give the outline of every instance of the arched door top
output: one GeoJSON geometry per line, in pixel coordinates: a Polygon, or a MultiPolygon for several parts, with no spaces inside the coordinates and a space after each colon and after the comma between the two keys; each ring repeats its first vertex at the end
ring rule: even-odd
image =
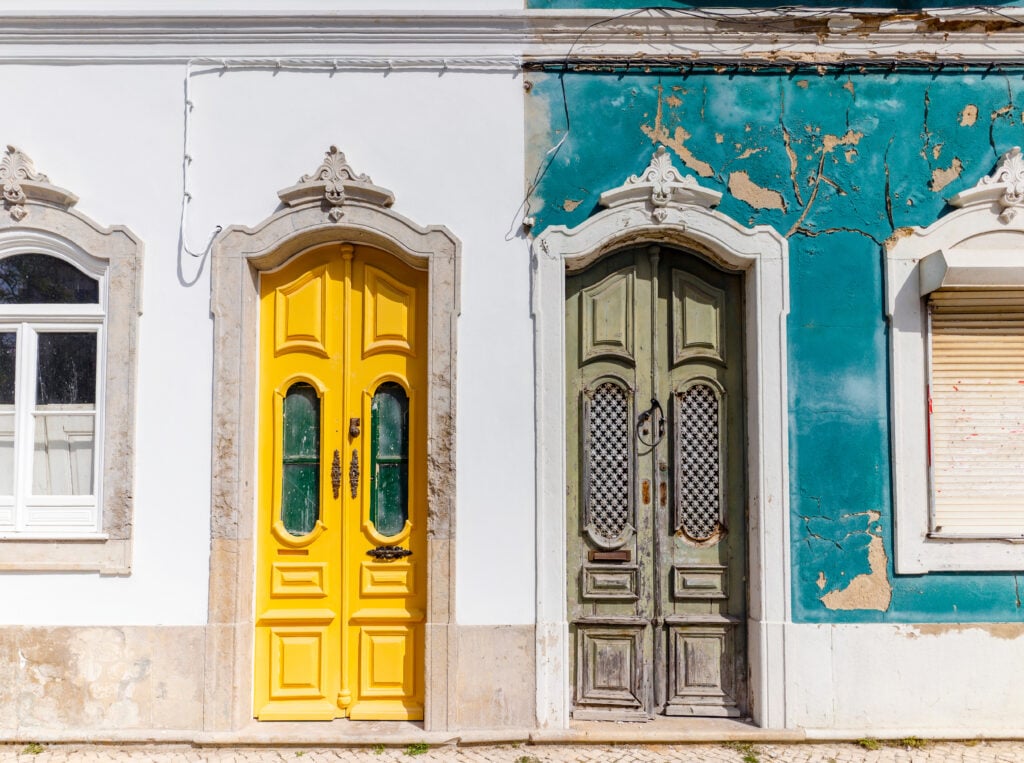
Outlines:
{"type": "MultiPolygon", "coordinates": [[[[362,245],[387,252],[413,268],[427,271],[427,430],[428,558],[426,675],[446,673],[453,683],[456,667],[450,660],[447,627],[453,620],[454,579],[448,563],[453,556],[455,501],[455,456],[456,322],[459,312],[460,243],[444,226],[422,227],[390,209],[395,195],[353,170],[339,150],[332,146],[314,171],[277,194],[282,204],[272,216],[252,227],[230,226],[217,236],[212,248],[211,301],[214,318],[214,348],[213,485],[209,624],[251,631],[253,626],[253,527],[256,502],[252,478],[257,445],[258,335],[259,274],[277,268],[297,254],[324,244],[337,244],[338,255],[362,245]]],[[[252,686],[245,677],[253,663],[252,641],[242,637],[223,643],[210,641],[207,707],[221,708],[222,716],[209,719],[212,727],[240,727],[252,716],[252,686]]],[[[427,729],[445,729],[449,716],[446,692],[432,690],[444,682],[428,682],[424,722],[427,729]]]]}
{"type": "Polygon", "coordinates": [[[565,291],[566,276],[582,271],[610,253],[649,243],[695,252],[725,270],[743,273],[745,378],[748,481],[750,584],[749,592],[750,708],[755,721],[765,727],[785,726],[785,662],[781,630],[772,626],[789,618],[788,457],[785,317],[788,313],[788,249],[786,239],[769,226],[746,227],[714,209],[722,195],[679,173],[664,147],[657,148],[647,169],[600,195],[602,210],[576,227],[551,226],[537,236],[532,247],[533,311],[535,330],[538,528],[537,679],[538,724],[543,727],[568,726],[570,686],[566,597],[566,516],[565,291]]]}

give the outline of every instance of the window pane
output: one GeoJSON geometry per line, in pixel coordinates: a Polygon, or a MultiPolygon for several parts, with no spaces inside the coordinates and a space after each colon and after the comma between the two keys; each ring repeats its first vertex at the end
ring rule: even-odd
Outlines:
{"type": "Polygon", "coordinates": [[[378,388],[373,398],[371,412],[371,519],[377,531],[386,537],[396,535],[404,528],[408,515],[408,398],[400,385],[393,383],[385,383],[378,388]]]}
{"type": "Polygon", "coordinates": [[[95,304],[99,303],[98,281],[92,278],[65,261],[51,256],[39,254],[23,254],[0,259],[0,304],[95,304]]]}
{"type": "Polygon", "coordinates": [[[81,413],[82,406],[53,406],[44,413],[38,413],[33,417],[35,422],[33,477],[32,494],[37,495],[90,495],[93,491],[94,413],[81,413]]]}
{"type": "Polygon", "coordinates": [[[14,439],[15,417],[14,413],[17,336],[16,332],[0,332],[0,495],[8,496],[13,495],[14,453],[14,439]]]}
{"type": "Polygon", "coordinates": [[[93,406],[95,402],[97,335],[93,332],[55,332],[38,334],[38,356],[36,401],[37,407],[55,404],[93,406]]]}
{"type": "Polygon", "coordinates": [[[320,401],[314,388],[308,384],[300,383],[290,387],[284,400],[283,413],[283,458],[281,518],[287,532],[294,536],[304,536],[312,531],[320,514],[320,460],[319,456],[320,412],[320,401]]]}

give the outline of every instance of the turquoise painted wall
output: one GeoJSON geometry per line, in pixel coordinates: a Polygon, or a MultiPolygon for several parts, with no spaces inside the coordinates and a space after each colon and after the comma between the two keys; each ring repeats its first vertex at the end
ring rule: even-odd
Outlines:
{"type": "Polygon", "coordinates": [[[719,210],[748,225],[767,224],[786,235],[790,245],[791,309],[788,328],[790,413],[791,509],[794,619],[808,622],[1023,621],[1019,575],[1009,574],[942,574],[895,576],[892,564],[892,516],[887,377],[887,331],[883,307],[882,242],[898,227],[929,224],[948,211],[944,200],[990,172],[1000,154],[1024,141],[1024,70],[989,74],[958,72],[842,73],[833,71],[666,74],[600,73],[527,73],[529,152],[534,169],[550,161],[530,202],[537,232],[551,224],[577,225],[595,211],[598,194],[646,168],[656,144],[668,145],[677,167],[724,194],[719,210]],[[868,547],[874,535],[884,540],[892,599],[884,610],[831,610],[821,600],[869,570],[868,547]],[[552,160],[548,152],[566,133],[566,102],[570,119],[567,138],[552,160]]]}
{"type": "MultiPolygon", "coordinates": [[[[684,2],[686,1],[653,3],[642,0],[527,0],[526,7],[540,9],[613,9],[618,12],[648,8],[655,8],[671,10],[683,10],[697,8],[771,8],[792,7],[770,0],[714,0],[714,2],[684,2]]],[[[971,8],[978,7],[955,0],[929,0],[925,2],[918,0],[895,0],[889,3],[882,0],[849,0],[841,4],[819,0],[801,3],[799,7],[808,8],[820,7],[835,8],[894,8],[902,10],[930,8],[965,7],[971,8]]],[[[1022,0],[1002,0],[998,2],[986,2],[988,6],[1001,6],[1020,5],[1022,0]]]]}

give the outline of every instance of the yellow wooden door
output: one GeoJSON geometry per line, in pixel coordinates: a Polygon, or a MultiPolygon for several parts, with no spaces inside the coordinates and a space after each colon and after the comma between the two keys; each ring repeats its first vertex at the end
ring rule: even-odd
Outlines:
{"type": "Polygon", "coordinates": [[[423,712],[423,629],[426,587],[426,273],[372,248],[333,243],[310,250],[261,278],[259,503],[255,643],[254,713],[262,720],[421,719],[423,712]]]}

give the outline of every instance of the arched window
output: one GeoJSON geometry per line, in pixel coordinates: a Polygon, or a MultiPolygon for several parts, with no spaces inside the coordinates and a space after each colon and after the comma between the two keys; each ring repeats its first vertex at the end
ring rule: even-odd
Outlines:
{"type": "Polygon", "coordinates": [[[0,569],[53,570],[88,570],[124,574],[130,569],[134,460],[135,380],[141,244],[122,227],[104,228],[70,208],[78,199],[34,171],[30,158],[10,146],[0,162],[7,169],[3,189],[4,206],[0,214],[0,544],[0,569]]]}

